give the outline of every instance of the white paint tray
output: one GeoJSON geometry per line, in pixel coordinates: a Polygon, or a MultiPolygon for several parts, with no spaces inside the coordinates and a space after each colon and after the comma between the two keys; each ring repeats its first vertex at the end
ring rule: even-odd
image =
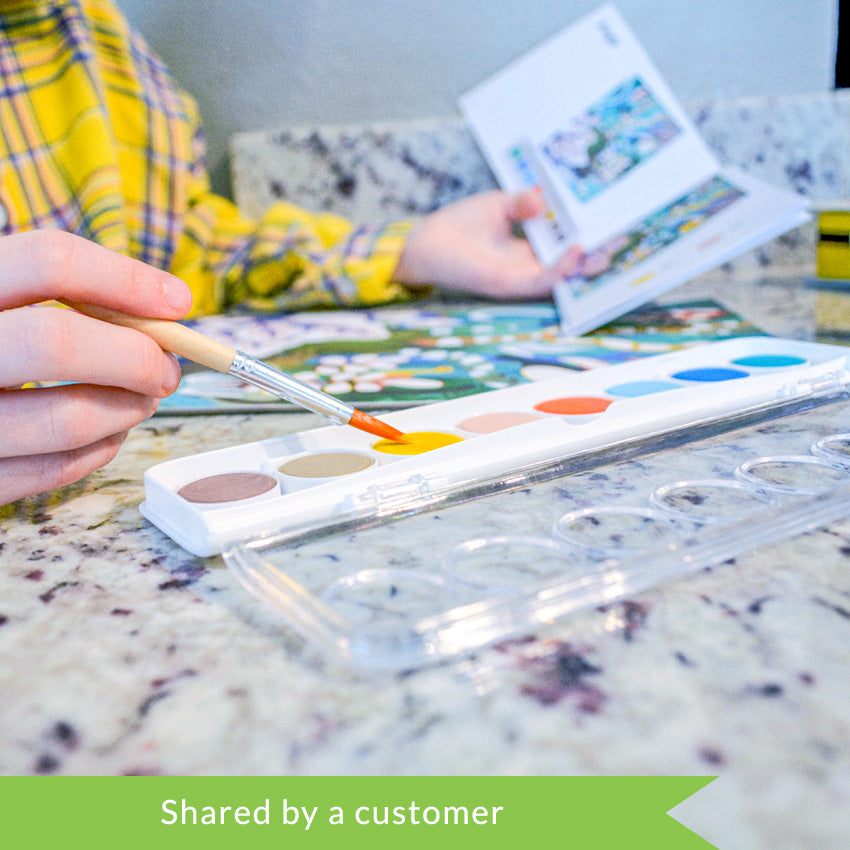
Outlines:
{"type": "Polygon", "coordinates": [[[705,428],[728,428],[842,392],[849,380],[848,348],[764,337],[750,337],[718,342],[613,366],[388,414],[383,419],[403,431],[436,431],[456,435],[462,441],[424,454],[405,457],[376,451],[373,437],[351,428],[333,426],[175,459],[154,466],[146,472],[143,515],[190,552],[206,557],[249,537],[307,526],[320,526],[359,517],[419,509],[455,491],[487,485],[539,464],[578,468],[590,458],[599,463],[618,456],[626,445],[632,454],[699,436],[705,428]],[[230,473],[267,476],[271,489],[255,499],[196,505],[178,494],[182,487],[199,479],[230,473]],[[351,474],[299,480],[280,472],[290,461],[318,456],[330,452],[347,452],[364,458],[369,467],[351,474]],[[504,413],[525,413],[539,418],[492,434],[468,431],[469,418],[504,413]],[[548,412],[547,402],[565,402],[554,408],[574,412],[565,414],[548,412]]]}

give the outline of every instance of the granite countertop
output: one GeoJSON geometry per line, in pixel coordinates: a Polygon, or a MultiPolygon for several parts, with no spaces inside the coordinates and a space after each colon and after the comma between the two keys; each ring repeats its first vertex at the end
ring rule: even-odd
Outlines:
{"type": "MultiPolygon", "coordinates": [[[[318,418],[297,412],[156,418],[134,429],[115,461],[78,484],[0,510],[0,774],[703,774],[721,777],[676,812],[688,824],[723,848],[845,848],[850,830],[850,570],[850,521],[743,554],[736,561],[660,587],[458,662],[399,674],[367,674],[349,670],[300,638],[240,586],[220,558],[198,559],[178,547],[139,515],[144,469],[166,459],[320,425],[318,418]]],[[[756,260],[745,279],[731,266],[676,291],[676,299],[712,294],[774,334],[806,338],[813,334],[814,294],[800,285],[798,270],[763,269],[756,260]]],[[[589,490],[603,479],[612,492],[663,472],[669,476],[684,471],[690,453],[678,450],[579,474],[570,486],[589,490]]],[[[823,409],[812,433],[847,431],[846,408],[823,409]]],[[[703,459],[736,442],[728,436],[712,438],[703,459]]],[[[369,563],[382,564],[382,551],[372,549],[369,563]]]]}
{"type": "MultiPolygon", "coordinates": [[[[541,774],[719,774],[722,778],[681,807],[688,823],[729,847],[838,847],[850,826],[850,712],[846,698],[850,660],[850,523],[844,523],[740,557],[733,567],[714,570],[655,589],[607,610],[581,615],[548,632],[454,664],[397,675],[353,673],[302,640],[238,585],[220,558],[193,558],[141,518],[143,470],[167,458],[311,427],[319,421],[308,413],[155,418],[134,429],[116,460],[79,484],[2,509],[0,532],[0,771],[4,774],[541,774]]],[[[581,489],[593,474],[607,476],[615,490],[660,469],[675,474],[689,455],[680,452],[586,473],[573,484],[581,489]]],[[[757,280],[754,291],[768,287],[802,303],[808,295],[797,287],[757,280]]],[[[822,428],[848,431],[843,412],[829,410],[822,428]]],[[[368,563],[380,566],[383,554],[372,548],[368,563]]],[[[717,281],[694,284],[711,292],[717,281]]]]}

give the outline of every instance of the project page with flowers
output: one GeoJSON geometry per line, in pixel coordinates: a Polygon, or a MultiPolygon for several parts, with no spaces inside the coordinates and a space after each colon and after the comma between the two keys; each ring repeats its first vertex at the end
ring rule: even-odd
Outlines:
{"type": "MultiPolygon", "coordinates": [[[[195,320],[190,324],[208,336],[262,359],[301,381],[362,409],[384,410],[445,400],[548,378],[570,371],[596,368],[715,340],[761,334],[760,330],[712,300],[647,305],[581,338],[563,338],[553,304],[439,304],[352,310],[308,311],[286,315],[218,315],[195,320]]],[[[279,411],[295,408],[287,402],[230,376],[184,361],[182,381],[176,393],[162,401],[157,414],[279,411]]]]}
{"type": "Polygon", "coordinates": [[[685,281],[808,220],[804,197],[780,190],[719,163],[618,11],[607,4],[530,52],[460,98],[460,106],[499,183],[509,191],[538,186],[546,202],[546,214],[525,224],[526,234],[543,264],[551,267],[572,244],[580,245],[585,253],[577,273],[557,286],[556,299],[564,332],[574,336],[596,328],[685,281]]]}

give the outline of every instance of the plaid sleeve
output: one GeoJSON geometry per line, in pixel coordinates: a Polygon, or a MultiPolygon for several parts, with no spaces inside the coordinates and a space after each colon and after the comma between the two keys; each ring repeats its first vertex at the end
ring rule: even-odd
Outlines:
{"type": "Polygon", "coordinates": [[[411,223],[404,222],[359,229],[342,219],[324,214],[317,215],[287,204],[275,204],[258,220],[249,220],[232,202],[210,191],[202,126],[195,100],[183,91],[141,35],[129,27],[109,0],[85,0],[87,20],[91,22],[98,69],[106,83],[105,101],[117,146],[122,182],[122,210],[131,254],[175,273],[188,283],[194,294],[194,314],[209,314],[244,302],[258,308],[288,311],[314,306],[372,305],[410,297],[409,290],[391,279],[411,223]]]}
{"type": "Polygon", "coordinates": [[[240,303],[289,311],[312,306],[371,305],[409,297],[409,291],[391,279],[411,223],[356,228],[343,219],[323,214],[315,215],[287,204],[276,204],[257,221],[248,220],[229,200],[211,193],[205,167],[203,137],[197,107],[141,36],[127,23],[111,0],[65,0],[61,3],[24,2],[0,3],[0,73],[6,89],[0,114],[0,160],[7,232],[59,226],[185,278],[195,295],[195,314],[212,312],[240,303]]]}
{"type": "Polygon", "coordinates": [[[196,155],[182,231],[170,269],[189,284],[194,294],[194,314],[206,314],[242,303],[258,309],[291,311],[311,307],[374,305],[412,298],[411,291],[391,279],[412,223],[407,221],[371,226],[355,226],[343,218],[325,213],[315,214],[283,201],[272,205],[259,220],[249,220],[231,201],[209,192],[200,129],[196,133],[196,155]]]}

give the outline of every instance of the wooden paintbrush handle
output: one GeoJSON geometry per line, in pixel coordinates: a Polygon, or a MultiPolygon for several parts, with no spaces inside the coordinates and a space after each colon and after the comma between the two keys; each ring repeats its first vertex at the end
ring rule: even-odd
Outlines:
{"type": "Polygon", "coordinates": [[[170,320],[138,317],[96,305],[71,301],[62,301],[68,306],[79,312],[102,321],[134,329],[146,334],[164,349],[217,371],[227,373],[233,361],[236,351],[231,347],[207,337],[197,331],[170,320]]]}

